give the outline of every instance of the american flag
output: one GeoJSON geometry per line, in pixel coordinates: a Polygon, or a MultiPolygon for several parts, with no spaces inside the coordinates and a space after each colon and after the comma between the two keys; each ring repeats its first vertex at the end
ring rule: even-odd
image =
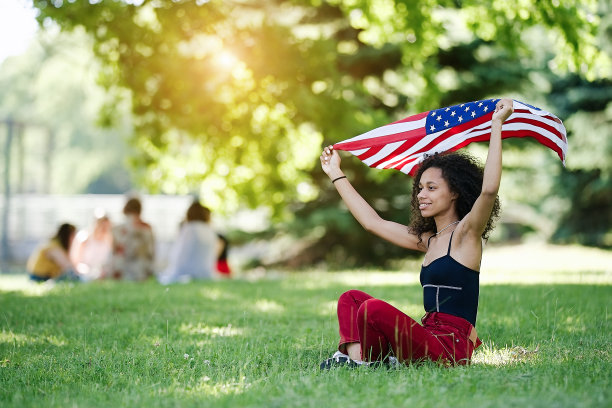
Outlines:
{"type": "MultiPolygon", "coordinates": [[[[413,176],[416,172],[419,164],[427,156],[431,154],[457,150],[473,142],[488,141],[490,137],[492,116],[498,99],[487,99],[434,110],[417,114],[370,131],[363,134],[335,144],[333,148],[350,152],[370,167],[381,169],[392,168],[413,176]]],[[[557,152],[564,165],[568,146],[565,128],[561,120],[550,113],[525,103],[513,100],[514,111],[502,126],[502,138],[517,137],[533,137],[540,143],[557,152]]]]}

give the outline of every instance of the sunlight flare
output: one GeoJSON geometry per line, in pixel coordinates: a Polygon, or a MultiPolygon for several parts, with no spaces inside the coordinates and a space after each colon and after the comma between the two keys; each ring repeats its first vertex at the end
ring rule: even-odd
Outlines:
{"type": "Polygon", "coordinates": [[[244,329],[241,328],[233,327],[231,323],[226,326],[210,326],[199,323],[195,325],[191,324],[183,324],[179,329],[179,331],[185,334],[200,335],[204,334],[213,337],[231,337],[244,335],[244,329]]]}
{"type": "Polygon", "coordinates": [[[33,282],[33,281],[29,279],[28,275],[23,274],[19,275],[8,275],[0,276],[0,292],[19,292],[26,296],[30,296],[35,297],[44,295],[53,289],[56,285],[54,281],[50,281],[42,283],[33,282]]]}
{"type": "Polygon", "coordinates": [[[481,349],[480,349],[472,356],[472,365],[481,365],[502,366],[519,363],[520,362],[531,361],[537,358],[539,351],[539,344],[533,350],[529,350],[520,346],[507,347],[497,349],[491,345],[485,345],[483,344],[481,349]]]}
{"type": "Polygon", "coordinates": [[[60,339],[55,336],[48,335],[44,336],[29,336],[24,334],[14,333],[11,331],[7,331],[9,332],[3,330],[0,334],[0,344],[11,344],[17,346],[30,346],[34,344],[50,344],[57,347],[64,346],[67,344],[65,340],[60,339]]]}
{"type": "Polygon", "coordinates": [[[224,69],[228,71],[232,69],[238,64],[239,60],[234,54],[226,50],[222,50],[216,57],[216,61],[219,66],[224,69]]]}
{"type": "Polygon", "coordinates": [[[283,306],[278,303],[274,301],[265,299],[260,299],[262,300],[258,300],[255,304],[255,308],[256,310],[268,313],[272,312],[275,313],[279,313],[284,311],[285,309],[283,306]]]}

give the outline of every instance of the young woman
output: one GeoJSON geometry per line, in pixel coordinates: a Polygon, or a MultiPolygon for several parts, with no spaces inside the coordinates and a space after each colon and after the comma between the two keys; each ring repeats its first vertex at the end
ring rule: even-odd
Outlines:
{"type": "Polygon", "coordinates": [[[196,200],[188,208],[185,221],[181,226],[178,238],[175,243],[170,254],[168,265],[158,278],[161,284],[184,283],[194,280],[206,280],[216,278],[216,263],[217,257],[221,250],[221,243],[216,233],[210,225],[211,214],[209,209],[203,206],[196,200]]]}
{"type": "Polygon", "coordinates": [[[101,278],[104,274],[104,268],[106,267],[112,248],[112,236],[111,232],[112,226],[110,219],[105,213],[96,215],[91,233],[85,230],[81,230],[76,235],[71,250],[71,258],[76,266],[77,273],[85,281],[89,281],[101,278]]]}
{"type": "Polygon", "coordinates": [[[118,280],[143,281],[154,275],[155,251],[155,240],[152,227],[141,218],[142,204],[138,198],[129,198],[123,209],[126,221],[111,228],[112,240],[112,245],[109,269],[110,276],[106,277],[118,280]]]}
{"type": "Polygon", "coordinates": [[[431,156],[420,165],[415,180],[412,195],[412,224],[408,226],[382,219],[375,211],[356,191],[341,171],[339,154],[330,146],[324,149],[320,158],[323,170],[329,177],[352,214],[365,229],[399,246],[425,253],[420,276],[426,313],[422,320],[422,325],[389,304],[358,290],[350,290],[340,296],[337,309],[340,337],[338,352],[321,364],[321,369],[344,364],[354,365],[387,360],[390,356],[405,364],[425,360],[437,361],[446,364],[468,364],[474,349],[480,344],[475,329],[479,289],[479,273],[483,244],[499,211],[498,189],[500,184],[502,165],[501,127],[513,111],[511,99],[502,99],[497,104],[492,118],[490,144],[484,172],[469,155],[455,153],[431,156]]]}
{"type": "Polygon", "coordinates": [[[76,229],[72,224],[65,223],[60,225],[55,235],[47,242],[35,250],[28,259],[27,268],[31,279],[37,282],[43,282],[49,280],[77,280],[74,266],[71,261],[69,256],[69,252],[75,235],[76,229]]]}

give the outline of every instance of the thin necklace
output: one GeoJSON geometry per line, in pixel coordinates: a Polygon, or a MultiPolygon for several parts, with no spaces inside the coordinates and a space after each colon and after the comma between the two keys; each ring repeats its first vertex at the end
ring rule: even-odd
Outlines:
{"type": "Polygon", "coordinates": [[[458,220],[449,224],[439,231],[434,234],[434,236],[436,236],[441,233],[452,225],[456,224],[460,222],[460,220],[458,220]]]}

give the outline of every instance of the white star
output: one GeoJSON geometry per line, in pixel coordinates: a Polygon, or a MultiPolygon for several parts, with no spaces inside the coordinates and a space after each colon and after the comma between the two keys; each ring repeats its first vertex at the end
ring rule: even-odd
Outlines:
{"type": "Polygon", "coordinates": [[[454,110],[451,114],[452,117],[454,117],[456,113],[455,112],[454,110]]]}
{"type": "Polygon", "coordinates": [[[440,115],[435,119],[438,121],[440,121],[442,119],[442,115],[440,115]]]}
{"type": "Polygon", "coordinates": [[[451,109],[448,107],[444,110],[447,112],[451,109]]]}
{"type": "Polygon", "coordinates": [[[432,113],[432,116],[435,116],[436,114],[436,113],[434,110],[432,113]]]}
{"type": "Polygon", "coordinates": [[[465,112],[468,112],[470,110],[469,106],[465,108],[465,112]]]}
{"type": "Polygon", "coordinates": [[[463,120],[464,119],[460,116],[458,119],[459,122],[462,122],[463,120]]]}
{"type": "Polygon", "coordinates": [[[488,106],[485,106],[484,108],[484,112],[487,112],[488,110],[488,106]]]}
{"type": "Polygon", "coordinates": [[[475,111],[472,111],[471,116],[473,117],[477,116],[476,115],[475,111]]]}
{"type": "Polygon", "coordinates": [[[444,127],[448,127],[449,126],[449,122],[447,121],[445,121],[444,125],[446,126],[444,127]]]}
{"type": "Polygon", "coordinates": [[[481,107],[483,104],[481,101],[478,105],[478,107],[481,107]]]}
{"type": "Polygon", "coordinates": [[[460,107],[462,107],[466,104],[461,104],[460,107]]]}
{"type": "Polygon", "coordinates": [[[431,124],[430,131],[434,131],[435,130],[435,126],[433,124],[432,126],[431,124]]]}

